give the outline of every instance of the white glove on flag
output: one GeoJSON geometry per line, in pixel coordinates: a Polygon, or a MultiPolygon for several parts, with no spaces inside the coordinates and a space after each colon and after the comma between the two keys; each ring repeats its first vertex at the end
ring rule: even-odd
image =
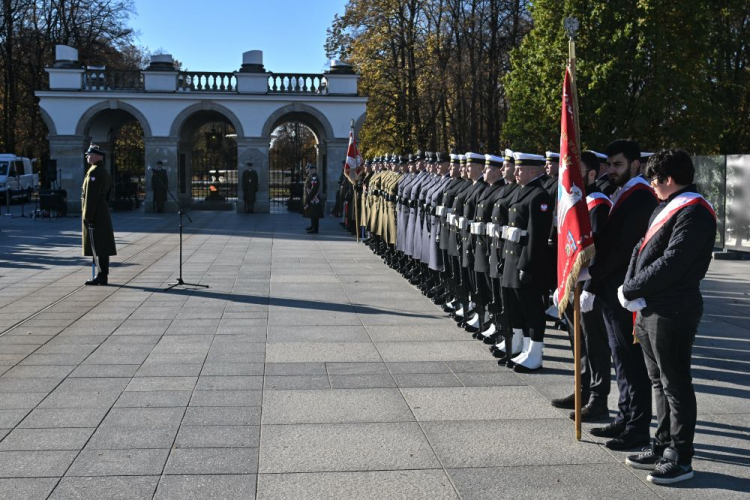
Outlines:
{"type": "Polygon", "coordinates": [[[559,306],[559,299],[558,295],[559,293],[559,289],[556,288],[554,291],[552,298],[555,308],[558,308],[559,306]]]}
{"type": "Polygon", "coordinates": [[[595,295],[589,292],[584,290],[580,296],[580,300],[581,312],[587,313],[593,310],[595,295]]]}

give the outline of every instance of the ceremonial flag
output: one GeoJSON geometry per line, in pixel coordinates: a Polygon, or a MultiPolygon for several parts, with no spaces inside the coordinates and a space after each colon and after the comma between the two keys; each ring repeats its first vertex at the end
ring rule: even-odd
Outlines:
{"type": "Polygon", "coordinates": [[[593,238],[581,170],[581,154],[578,133],[578,118],[576,90],[572,68],[567,66],[563,86],[560,147],[560,161],[557,214],[558,228],[558,292],[559,310],[561,315],[573,297],[573,292],[581,269],[587,266],[594,254],[593,238]]]}
{"type": "Polygon", "coordinates": [[[356,140],[354,136],[353,127],[350,131],[346,162],[344,167],[347,174],[350,169],[355,169],[353,170],[358,174],[361,167],[362,162],[362,158],[358,150],[356,140]]]}

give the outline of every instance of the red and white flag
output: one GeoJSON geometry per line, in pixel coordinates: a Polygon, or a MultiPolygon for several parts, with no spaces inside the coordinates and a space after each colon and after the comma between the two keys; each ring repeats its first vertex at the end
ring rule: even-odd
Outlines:
{"type": "Polygon", "coordinates": [[[347,172],[351,169],[354,169],[358,174],[362,164],[362,158],[358,150],[358,149],[353,129],[351,129],[349,137],[349,142],[345,167],[344,167],[347,172]]]}
{"type": "Polygon", "coordinates": [[[558,244],[557,267],[559,311],[561,315],[573,297],[573,292],[581,269],[587,266],[594,254],[593,236],[581,171],[581,154],[578,133],[578,120],[576,88],[569,66],[565,74],[562,101],[560,152],[560,166],[558,184],[557,220],[558,224],[558,244]]]}

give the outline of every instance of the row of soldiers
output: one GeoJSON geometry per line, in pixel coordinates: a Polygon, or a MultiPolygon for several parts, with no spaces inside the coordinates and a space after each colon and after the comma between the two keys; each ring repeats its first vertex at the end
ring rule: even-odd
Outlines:
{"type": "MultiPolygon", "coordinates": [[[[617,417],[609,424],[589,430],[595,436],[609,438],[605,445],[612,450],[626,450],[648,445],[652,409],[651,388],[656,393],[658,428],[653,445],[641,454],[628,456],[626,462],[634,468],[654,470],[648,480],[664,485],[690,478],[695,422],[695,396],[690,380],[690,351],[702,310],[699,283],[708,269],[716,226],[714,210],[696,191],[692,161],[683,150],[664,150],[651,158],[632,140],[617,140],[608,145],[604,155],[590,150],[581,154],[581,175],[597,254],[581,273],[582,379],[583,421],[609,418],[608,401],[613,361],[619,392],[617,417]]],[[[549,302],[556,304],[558,241],[556,208],[564,212],[572,193],[558,192],[559,155],[548,151],[545,156],[505,150],[503,157],[469,152],[464,154],[422,153],[374,158],[352,182],[359,218],[353,222],[369,231],[368,244],[377,254],[454,318],[458,324],[487,345],[500,364],[526,374],[542,368],[545,329],[549,302]]],[[[574,409],[574,395],[553,399],[553,407],[574,409]]],[[[570,325],[573,312],[571,306],[565,314],[570,325]]]]}
{"type": "Polygon", "coordinates": [[[369,230],[368,244],[391,266],[451,315],[460,326],[488,345],[500,364],[521,372],[535,371],[542,367],[546,311],[550,294],[556,283],[556,236],[553,223],[560,155],[550,152],[545,156],[506,150],[503,157],[469,152],[462,154],[420,152],[410,155],[382,157],[366,162],[364,171],[353,185],[363,193],[359,198],[360,224],[369,230]]]}

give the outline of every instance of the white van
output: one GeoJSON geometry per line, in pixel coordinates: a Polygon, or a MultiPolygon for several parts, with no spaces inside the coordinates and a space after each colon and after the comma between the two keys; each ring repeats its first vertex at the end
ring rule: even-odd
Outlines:
{"type": "Polygon", "coordinates": [[[29,187],[36,191],[39,187],[39,179],[38,174],[33,173],[33,164],[34,162],[24,157],[18,157],[12,154],[0,154],[0,197],[4,201],[9,190],[15,191],[12,195],[12,199],[25,199],[27,202],[30,196],[27,191],[29,187]]]}

